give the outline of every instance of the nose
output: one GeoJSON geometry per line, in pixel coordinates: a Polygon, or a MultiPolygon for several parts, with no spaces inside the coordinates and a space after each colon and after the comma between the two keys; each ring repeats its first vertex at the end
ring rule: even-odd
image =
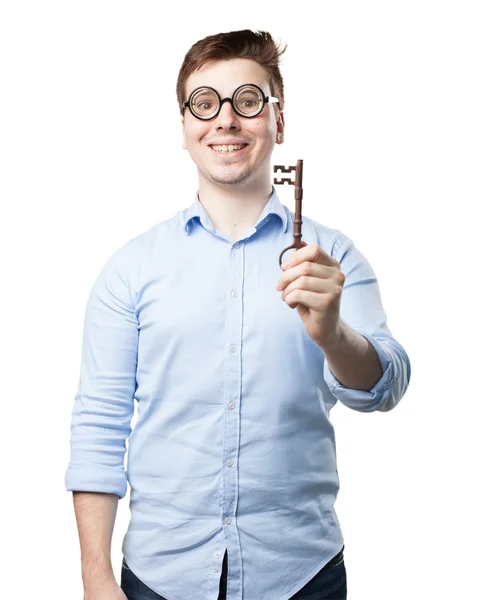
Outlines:
{"type": "Polygon", "coordinates": [[[218,114],[216,117],[216,129],[240,129],[240,123],[238,115],[234,111],[232,106],[231,101],[225,101],[222,105],[218,114]]]}

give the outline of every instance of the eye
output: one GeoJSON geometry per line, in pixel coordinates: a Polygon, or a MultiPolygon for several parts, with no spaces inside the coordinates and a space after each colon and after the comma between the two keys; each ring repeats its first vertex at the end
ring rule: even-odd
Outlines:
{"type": "Polygon", "coordinates": [[[257,106],[258,102],[254,99],[246,99],[241,102],[241,103],[244,108],[253,108],[257,106]]]}

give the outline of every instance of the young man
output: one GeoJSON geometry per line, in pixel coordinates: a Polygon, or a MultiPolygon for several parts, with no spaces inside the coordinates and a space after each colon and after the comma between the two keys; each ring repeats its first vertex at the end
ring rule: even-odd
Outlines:
{"type": "Polygon", "coordinates": [[[278,63],[282,53],[268,33],[245,30],[210,36],[196,43],[187,54],[179,74],[177,92],[183,123],[183,143],[198,168],[199,188],[192,205],[123,245],[107,262],[94,285],[86,309],[80,383],[73,410],[70,463],[66,475],[66,489],[73,492],[81,549],[85,600],[194,599],[279,600],[309,598],[345,599],[347,592],[343,537],[333,504],[339,490],[334,433],[328,414],[338,400],[352,409],[365,412],[392,410],[404,394],[409,384],[410,366],[407,354],[388,329],[376,278],[366,259],[346,236],[303,216],[303,240],[308,244],[289,256],[290,264],[283,272],[278,265],[279,253],[293,241],[293,214],[280,202],[272,185],[271,151],[284,140],[283,85],[278,63]],[[118,499],[125,496],[129,480],[131,519],[123,544],[121,588],[115,583],[110,558],[110,546],[118,499]],[[130,429],[135,397],[139,403],[137,425],[130,429]],[[129,437],[128,466],[124,471],[125,439],[129,437]]]}

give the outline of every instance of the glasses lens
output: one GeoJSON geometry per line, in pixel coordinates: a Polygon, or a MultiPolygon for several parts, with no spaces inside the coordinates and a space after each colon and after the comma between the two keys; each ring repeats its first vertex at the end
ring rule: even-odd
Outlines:
{"type": "Polygon", "coordinates": [[[246,116],[254,116],[263,110],[263,98],[261,92],[258,88],[251,86],[242,86],[237,91],[234,97],[234,103],[238,112],[246,116]]]}
{"type": "Polygon", "coordinates": [[[201,118],[207,118],[213,116],[218,109],[219,99],[217,94],[214,90],[207,88],[198,88],[192,96],[190,100],[190,106],[192,111],[201,118]]]}

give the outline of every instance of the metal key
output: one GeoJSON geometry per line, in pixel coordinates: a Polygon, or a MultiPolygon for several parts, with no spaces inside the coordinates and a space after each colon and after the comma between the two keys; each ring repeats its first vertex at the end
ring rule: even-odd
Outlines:
{"type": "Polygon", "coordinates": [[[274,165],[274,172],[290,173],[295,170],[295,180],[288,178],[281,178],[281,180],[274,178],[274,183],[281,185],[286,184],[295,186],[295,204],[294,227],[294,240],[293,244],[282,251],[279,257],[279,263],[281,270],[282,257],[285,252],[291,249],[297,250],[307,245],[304,241],[301,240],[302,234],[301,230],[302,222],[302,198],[303,194],[302,183],[303,160],[297,160],[296,166],[285,167],[284,165],[274,165]]]}

